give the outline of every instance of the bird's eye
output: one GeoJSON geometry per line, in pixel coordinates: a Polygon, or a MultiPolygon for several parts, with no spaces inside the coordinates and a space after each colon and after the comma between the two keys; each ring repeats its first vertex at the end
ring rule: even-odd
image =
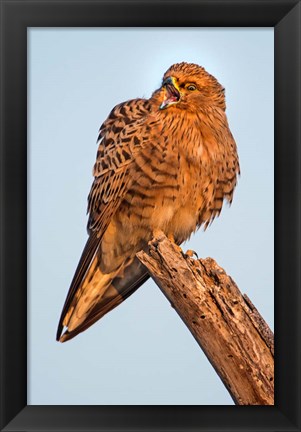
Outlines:
{"type": "Polygon", "coordinates": [[[196,90],[196,86],[193,84],[189,84],[186,86],[187,90],[192,91],[196,90]]]}

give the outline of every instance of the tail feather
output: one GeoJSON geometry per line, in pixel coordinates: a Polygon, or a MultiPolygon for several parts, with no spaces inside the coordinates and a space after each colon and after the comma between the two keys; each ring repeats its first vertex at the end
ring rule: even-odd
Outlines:
{"type": "Polygon", "coordinates": [[[128,264],[126,268],[119,269],[109,274],[103,274],[100,270],[97,261],[97,254],[94,254],[93,262],[89,267],[88,271],[82,284],[73,294],[72,299],[69,295],[69,303],[67,308],[64,307],[58,330],[57,338],[61,343],[71,339],[78,334],[85,330],[107,313],[117,306],[128,297],[146,281],[149,276],[145,268],[136,257],[128,264]],[[64,326],[66,329],[62,335],[64,326]]]}
{"type": "Polygon", "coordinates": [[[91,233],[88,239],[82,254],[75,273],[71,283],[71,285],[66,298],[60,318],[57,331],[56,339],[59,340],[61,334],[63,330],[65,318],[69,311],[70,307],[79,288],[93,262],[95,256],[97,256],[98,248],[99,250],[100,241],[97,237],[96,233],[91,233]]]}

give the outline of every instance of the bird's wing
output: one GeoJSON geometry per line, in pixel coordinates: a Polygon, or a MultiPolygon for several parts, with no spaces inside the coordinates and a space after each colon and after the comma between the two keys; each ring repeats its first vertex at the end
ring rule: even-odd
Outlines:
{"type": "MultiPolygon", "coordinates": [[[[88,228],[89,236],[72,281],[60,318],[57,333],[57,339],[59,339],[64,326],[71,316],[75,306],[82,294],[81,288],[85,280],[95,275],[97,264],[97,254],[101,240],[112,218],[119,206],[131,182],[130,169],[135,153],[139,150],[140,142],[137,138],[137,132],[143,123],[149,108],[147,99],[136,99],[116,106],[101,127],[98,140],[99,144],[96,161],[93,172],[94,179],[88,199],[88,211],[89,215],[88,228]]],[[[87,316],[87,310],[84,315],[87,316]]]]}
{"type": "Polygon", "coordinates": [[[149,112],[149,102],[144,99],[135,99],[116,106],[101,127],[99,133],[99,144],[96,161],[93,169],[94,181],[88,199],[88,211],[89,215],[88,228],[89,231],[96,231],[98,239],[102,237],[111,219],[121,202],[123,196],[128,189],[130,180],[129,170],[135,154],[138,152],[141,146],[141,142],[137,137],[139,131],[144,122],[145,117],[149,112]]]}

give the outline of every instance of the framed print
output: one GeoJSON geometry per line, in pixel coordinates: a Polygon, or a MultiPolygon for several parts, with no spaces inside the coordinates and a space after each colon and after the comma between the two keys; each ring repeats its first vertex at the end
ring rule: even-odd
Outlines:
{"type": "MultiPolygon", "coordinates": [[[[299,143],[300,99],[300,1],[234,2],[160,2],[44,1],[39,2],[6,0],[1,3],[2,26],[1,149],[2,174],[1,339],[1,430],[197,430],[256,429],[299,430],[300,403],[298,374],[299,322],[299,188],[300,151],[299,143]],[[235,196],[232,208],[223,210],[220,220],[232,215],[236,230],[225,222],[224,231],[229,227],[229,236],[220,242],[221,262],[229,270],[231,251],[236,254],[247,244],[249,265],[255,273],[247,276],[242,261],[237,261],[239,270],[229,272],[242,281],[241,289],[258,282],[262,298],[266,286],[266,310],[258,309],[272,327],[273,321],[272,282],[274,236],[276,371],[274,406],[235,407],[221,383],[214,382],[214,371],[204,362],[208,382],[198,374],[199,349],[169,306],[161,322],[158,317],[166,304],[148,287],[137,294],[100,323],[66,344],[55,343],[55,325],[85,239],[85,201],[91,181],[90,171],[95,159],[97,130],[115,104],[139,96],[147,97],[159,86],[165,70],[173,63],[183,60],[194,62],[194,44],[202,50],[205,67],[226,86],[228,120],[237,142],[243,168],[250,171],[250,185],[245,189],[242,172],[241,201],[245,198],[244,212],[240,213],[235,196]],[[263,216],[251,221],[252,207],[260,204],[263,216]],[[234,119],[240,112],[248,112],[247,120],[242,114],[236,127],[234,119]],[[275,143],[263,131],[274,129],[275,143]],[[235,113],[232,103],[233,98],[241,104],[235,113]],[[139,324],[145,319],[149,323],[148,332],[139,324]],[[247,145],[241,151],[240,142],[243,136],[247,145]],[[255,147],[257,159],[252,159],[251,152],[255,147]],[[244,237],[239,233],[239,216],[244,237]],[[168,346],[170,357],[163,355],[168,346]]],[[[199,252],[217,257],[216,249],[210,250],[210,244],[217,245],[219,232],[218,227],[191,246],[199,252]]]]}
{"type": "MultiPolygon", "coordinates": [[[[209,362],[152,279],[148,280],[129,298],[94,324],[62,344],[55,341],[55,329],[70,282],[86,240],[86,202],[92,179],[91,168],[96,157],[95,132],[113,107],[121,101],[131,100],[132,95],[151,95],[165,69],[181,60],[200,63],[224,84],[226,94],[228,123],[237,143],[241,171],[231,207],[225,205],[220,216],[205,230],[199,229],[181,248],[215,258],[244,290],[272,328],[273,324],[274,272],[273,265],[274,135],[274,33],[272,28],[216,28],[119,28],[29,28],[28,33],[28,133],[27,137],[28,185],[28,310],[28,404],[33,405],[73,404],[78,405],[232,405],[233,401],[209,362]],[[100,366],[106,373],[95,379],[94,373],[100,366]],[[250,263],[257,270],[249,272],[250,263]],[[125,47],[132,47],[124,56],[125,47]]],[[[134,242],[136,228],[126,243],[134,242]]]]}

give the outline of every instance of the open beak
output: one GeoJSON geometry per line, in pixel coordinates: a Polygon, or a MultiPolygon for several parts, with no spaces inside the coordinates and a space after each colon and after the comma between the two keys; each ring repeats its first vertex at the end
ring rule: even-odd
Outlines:
{"type": "Polygon", "coordinates": [[[164,100],[160,106],[160,109],[164,109],[171,105],[175,104],[175,103],[179,102],[181,95],[180,96],[180,91],[175,78],[173,77],[167,77],[164,81],[162,85],[162,86],[165,90],[164,100]]]}

